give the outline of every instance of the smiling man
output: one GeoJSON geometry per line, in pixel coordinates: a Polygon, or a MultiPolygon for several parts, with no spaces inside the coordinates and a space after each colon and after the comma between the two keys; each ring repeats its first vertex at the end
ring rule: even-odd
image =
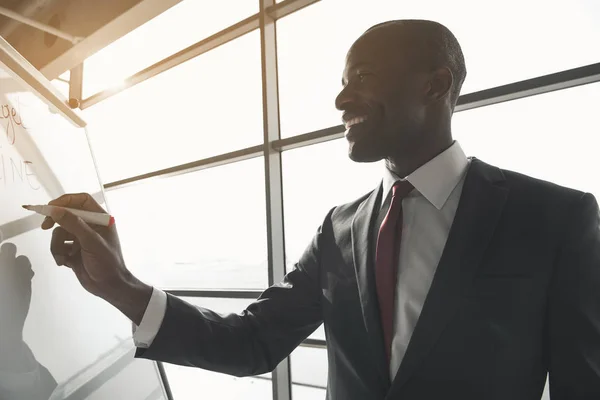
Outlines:
{"type": "Polygon", "coordinates": [[[442,25],[427,21],[391,21],[373,27],[354,43],[348,53],[342,80],[343,89],[336,99],[336,107],[343,111],[343,121],[347,129],[346,137],[350,145],[350,158],[355,161],[364,162],[386,160],[389,168],[402,176],[406,176],[452,144],[450,122],[452,113],[466,75],[466,67],[461,49],[455,37],[442,25]]]}
{"type": "MultiPolygon", "coordinates": [[[[451,134],[451,119],[467,69],[457,39],[445,27],[432,21],[402,20],[376,25],[360,37],[349,50],[336,105],[343,113],[350,158],[358,162],[386,161],[381,183],[358,200],[332,208],[293,271],[240,314],[222,315],[194,306],[137,280],[125,266],[115,227],[95,231],[68,211],[57,212],[42,225],[47,229],[58,223],[50,246],[58,264],[72,268],[83,287],[117,307],[136,324],[137,356],[242,376],[270,372],[323,322],[325,326],[329,365],[327,398],[343,400],[388,399],[539,400],[549,371],[552,400],[600,399],[600,237],[598,204],[591,194],[583,193],[492,166],[476,158],[467,158],[451,134]]],[[[103,212],[88,194],[65,195],[50,203],[103,212]]]]}

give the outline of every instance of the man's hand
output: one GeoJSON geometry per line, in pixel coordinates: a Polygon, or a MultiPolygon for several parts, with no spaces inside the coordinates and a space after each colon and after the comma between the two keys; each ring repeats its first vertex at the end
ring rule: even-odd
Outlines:
{"type": "MultiPolygon", "coordinates": [[[[56,222],[60,226],[54,229],[51,242],[51,252],[57,264],[66,266],[72,269],[83,287],[89,292],[104,299],[118,308],[135,323],[139,326],[153,289],[135,278],[126,267],[122,254],[120,244],[115,226],[106,227],[89,225],[80,218],[66,210],[57,208],[53,212],[51,216],[46,218],[42,224],[42,229],[51,229],[56,222]]],[[[50,205],[72,208],[95,212],[106,212],[88,193],[66,194],[50,202],[50,205]]]]}

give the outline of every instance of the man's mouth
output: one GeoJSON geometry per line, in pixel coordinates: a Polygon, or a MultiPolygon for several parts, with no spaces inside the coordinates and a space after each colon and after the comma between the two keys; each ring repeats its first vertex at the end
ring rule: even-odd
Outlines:
{"type": "Polygon", "coordinates": [[[359,117],[354,117],[345,122],[345,129],[349,129],[353,126],[360,124],[368,120],[367,116],[357,116],[359,117]]]}

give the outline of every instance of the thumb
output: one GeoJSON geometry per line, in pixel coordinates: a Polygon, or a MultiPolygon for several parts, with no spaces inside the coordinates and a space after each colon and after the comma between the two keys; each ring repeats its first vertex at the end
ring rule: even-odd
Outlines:
{"type": "Polygon", "coordinates": [[[78,240],[82,249],[88,250],[94,247],[101,240],[101,236],[96,232],[86,223],[80,218],[64,208],[54,206],[51,210],[50,215],[53,220],[67,231],[75,236],[78,240]]]}

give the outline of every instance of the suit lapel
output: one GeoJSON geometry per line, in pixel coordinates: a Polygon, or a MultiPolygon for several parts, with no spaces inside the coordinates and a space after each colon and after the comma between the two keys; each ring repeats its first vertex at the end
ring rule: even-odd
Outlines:
{"type": "Polygon", "coordinates": [[[457,310],[465,292],[470,286],[474,275],[500,218],[509,190],[503,186],[504,176],[500,170],[473,158],[466,176],[461,197],[451,229],[428,295],[406,352],[387,397],[396,398],[400,389],[436,342],[444,328],[457,310]]]}
{"type": "Polygon", "coordinates": [[[352,223],[351,231],[352,239],[353,257],[364,321],[372,349],[375,365],[387,390],[390,385],[388,368],[378,308],[374,272],[371,254],[372,249],[371,234],[374,221],[377,216],[376,207],[381,204],[382,184],[358,207],[352,223]]]}

